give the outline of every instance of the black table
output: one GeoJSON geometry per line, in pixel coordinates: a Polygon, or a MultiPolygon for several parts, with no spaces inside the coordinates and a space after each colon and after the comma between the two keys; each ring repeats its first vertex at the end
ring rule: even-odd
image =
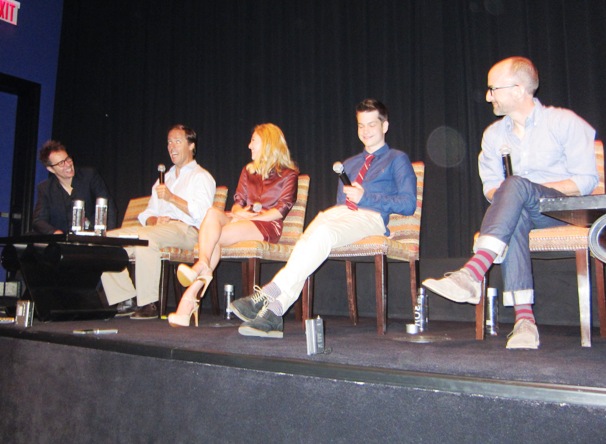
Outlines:
{"type": "Polygon", "coordinates": [[[606,214],[606,195],[589,195],[587,196],[572,196],[553,198],[544,198],[540,199],[540,211],[549,216],[576,226],[580,226],[589,227],[602,216],[606,214]]]}
{"type": "Polygon", "coordinates": [[[573,225],[584,227],[590,227],[589,234],[589,246],[590,250],[594,256],[603,262],[606,262],[606,195],[602,194],[601,195],[575,196],[552,198],[544,198],[540,199],[540,211],[544,214],[573,225]]]}
{"type": "Polygon", "coordinates": [[[1,257],[3,267],[10,272],[20,272],[25,282],[26,290],[25,298],[31,299],[34,303],[36,316],[40,321],[56,321],[112,318],[116,313],[115,308],[109,307],[99,285],[101,273],[108,271],[122,271],[130,262],[124,246],[146,246],[149,242],[137,238],[105,237],[89,235],[61,234],[59,235],[37,235],[0,238],[0,245],[4,245],[1,257]]]}

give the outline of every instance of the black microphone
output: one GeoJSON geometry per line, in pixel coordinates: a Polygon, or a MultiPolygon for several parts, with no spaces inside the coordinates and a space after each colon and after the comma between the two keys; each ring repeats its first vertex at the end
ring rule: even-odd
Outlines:
{"type": "Polygon", "coordinates": [[[338,175],[340,179],[344,185],[351,186],[351,182],[346,173],[344,170],[343,164],[338,161],[333,164],[333,171],[338,174],[338,175]]]}
{"type": "Polygon", "coordinates": [[[157,168],[159,176],[159,184],[164,184],[164,179],[166,168],[164,164],[159,164],[157,168]]]}
{"type": "Polygon", "coordinates": [[[503,169],[505,177],[506,178],[514,174],[513,173],[513,172],[511,160],[511,149],[507,145],[503,145],[500,150],[500,153],[502,157],[503,169]]]}

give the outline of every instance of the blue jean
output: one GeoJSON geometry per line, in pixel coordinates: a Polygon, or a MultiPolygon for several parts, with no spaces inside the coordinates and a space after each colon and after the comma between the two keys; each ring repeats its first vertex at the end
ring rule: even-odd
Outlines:
{"type": "Polygon", "coordinates": [[[502,270],[504,285],[504,296],[503,301],[506,306],[534,303],[534,295],[532,269],[529,246],[529,233],[532,229],[559,226],[566,223],[541,214],[539,210],[539,199],[545,197],[551,198],[566,196],[557,190],[540,185],[518,176],[511,176],[502,183],[493,196],[493,200],[484,217],[480,231],[480,235],[476,243],[476,249],[484,248],[494,252],[498,255],[505,254],[502,264],[502,270]]]}

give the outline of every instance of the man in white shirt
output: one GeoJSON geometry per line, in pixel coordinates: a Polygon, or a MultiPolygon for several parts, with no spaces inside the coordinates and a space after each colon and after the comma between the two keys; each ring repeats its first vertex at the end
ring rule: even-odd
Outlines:
{"type": "MultiPolygon", "coordinates": [[[[198,239],[198,229],[208,209],[212,206],[216,187],[215,181],[211,174],[195,161],[197,136],[194,130],[178,123],[168,131],[167,147],[173,165],[166,174],[164,184],[157,181],[152,188],[152,194],[147,208],[138,217],[142,227],[132,227],[108,231],[107,236],[135,235],[150,242],[147,247],[127,247],[128,255],[135,258],[135,277],[136,281],[134,286],[127,269],[120,272],[105,272],[101,278],[109,305],[120,304],[136,297],[137,307],[130,319],[157,319],[159,312],[158,307],[161,266],[160,249],[168,246],[186,249],[193,249],[198,239]]],[[[130,311],[119,308],[119,314],[125,315],[130,311]]]]}

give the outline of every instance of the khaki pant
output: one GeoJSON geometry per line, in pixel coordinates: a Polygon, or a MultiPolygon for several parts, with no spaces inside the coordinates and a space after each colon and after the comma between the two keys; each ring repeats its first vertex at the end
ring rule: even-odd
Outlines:
{"type": "Polygon", "coordinates": [[[150,244],[146,247],[137,246],[125,248],[131,258],[135,260],[135,284],[134,286],[127,269],[120,272],[107,272],[102,274],[101,278],[109,306],[113,305],[137,296],[137,306],[142,306],[159,300],[159,290],[161,270],[161,260],[160,249],[167,247],[173,247],[187,249],[193,249],[198,239],[198,233],[195,228],[179,221],[172,221],[167,224],[160,225],[123,228],[109,231],[106,236],[115,237],[122,235],[138,235],[140,239],[146,239],[150,244]]]}
{"type": "Polygon", "coordinates": [[[296,245],[287,263],[274,277],[273,282],[281,289],[282,293],[277,299],[282,304],[284,314],[292,304],[298,299],[307,277],[313,273],[327,258],[332,248],[346,245],[371,235],[381,235],[385,233],[386,229],[380,213],[373,211],[361,209],[354,211],[350,210],[344,205],[339,205],[320,212],[307,228],[296,245]]]}

